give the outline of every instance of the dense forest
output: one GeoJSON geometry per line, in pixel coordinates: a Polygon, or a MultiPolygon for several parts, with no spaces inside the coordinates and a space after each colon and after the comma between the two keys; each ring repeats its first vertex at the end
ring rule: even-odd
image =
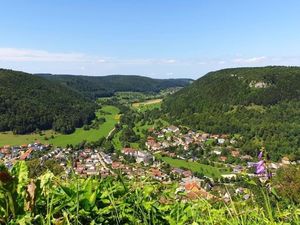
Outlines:
{"type": "Polygon", "coordinates": [[[78,93],[56,82],[47,80],[43,78],[31,75],[26,73],[9,70],[0,69],[0,131],[12,131],[17,134],[22,134],[38,130],[53,129],[56,131],[63,133],[72,133],[76,128],[88,123],[95,117],[95,104],[85,99],[78,93]]]}
{"type": "Polygon", "coordinates": [[[57,75],[45,74],[37,74],[35,75],[40,76],[49,80],[54,80],[75,90],[87,97],[91,99],[95,99],[99,97],[109,97],[113,95],[117,92],[123,91],[140,92],[158,92],[162,90],[167,88],[178,87],[185,87],[193,81],[190,79],[153,79],[148,77],[129,75],[123,75],[97,76],[57,75]]]}
{"type": "Polygon", "coordinates": [[[163,104],[164,111],[169,114],[170,120],[187,125],[199,130],[214,133],[221,133],[240,134],[242,137],[242,150],[249,154],[256,154],[255,150],[263,146],[267,148],[273,160],[277,160],[283,155],[289,155],[292,159],[300,158],[300,67],[264,67],[262,68],[244,68],[226,69],[209,73],[196,81],[190,86],[183,89],[166,99],[163,104]]]}

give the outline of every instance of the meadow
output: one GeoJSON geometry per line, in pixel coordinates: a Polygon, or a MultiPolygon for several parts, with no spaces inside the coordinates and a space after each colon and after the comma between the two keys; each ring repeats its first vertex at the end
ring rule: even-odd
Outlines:
{"type": "Polygon", "coordinates": [[[106,105],[96,112],[97,118],[105,118],[105,122],[99,126],[99,129],[95,129],[85,130],[82,128],[77,128],[75,132],[69,135],[57,133],[52,130],[42,131],[38,133],[35,133],[23,135],[15,135],[11,132],[4,132],[0,133],[0,146],[7,145],[19,145],[31,143],[36,141],[40,141],[42,143],[48,144],[52,144],[55,146],[59,146],[64,147],[68,144],[72,144],[74,145],[79,143],[84,140],[89,141],[95,141],[102,137],[106,137],[109,133],[114,127],[119,120],[119,110],[117,107],[111,106],[106,105]]]}
{"type": "Polygon", "coordinates": [[[162,99],[160,98],[158,99],[153,99],[142,102],[137,102],[132,104],[132,107],[138,110],[138,111],[142,111],[151,110],[156,108],[160,109],[162,101],[162,99]]]}
{"type": "Polygon", "coordinates": [[[185,168],[190,170],[193,172],[202,172],[204,175],[215,178],[219,178],[221,177],[221,173],[219,169],[219,168],[214,167],[209,165],[201,164],[197,162],[190,162],[183,160],[179,159],[175,159],[168,157],[161,157],[158,155],[157,157],[161,159],[173,167],[180,168],[185,168]]]}

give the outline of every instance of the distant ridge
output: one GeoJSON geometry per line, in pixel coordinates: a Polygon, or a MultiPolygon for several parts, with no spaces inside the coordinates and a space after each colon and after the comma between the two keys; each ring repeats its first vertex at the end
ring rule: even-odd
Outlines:
{"type": "Polygon", "coordinates": [[[68,75],[39,74],[34,75],[39,76],[49,80],[55,81],[70,88],[77,91],[87,97],[93,99],[100,97],[105,97],[112,96],[115,92],[122,91],[145,92],[158,92],[163,89],[177,87],[184,87],[188,85],[194,81],[191,79],[155,79],[147,77],[136,75],[119,75],[97,76],[68,75]]]}

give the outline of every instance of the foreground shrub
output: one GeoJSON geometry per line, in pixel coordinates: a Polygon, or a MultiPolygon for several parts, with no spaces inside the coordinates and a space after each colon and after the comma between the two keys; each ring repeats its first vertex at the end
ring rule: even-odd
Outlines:
{"type": "Polygon", "coordinates": [[[18,162],[10,173],[4,169],[0,173],[0,215],[2,224],[127,224],[169,224],[173,225],[198,224],[282,224],[299,224],[300,209],[295,205],[272,207],[267,194],[264,194],[264,208],[257,204],[255,198],[244,201],[225,203],[220,200],[210,202],[200,198],[193,201],[188,200],[184,194],[175,195],[176,184],[167,185],[149,180],[141,180],[129,181],[121,177],[100,179],[94,178],[83,179],[74,175],[70,179],[66,180],[55,177],[51,172],[47,172],[36,179],[28,179],[28,170],[24,162],[18,162]]]}

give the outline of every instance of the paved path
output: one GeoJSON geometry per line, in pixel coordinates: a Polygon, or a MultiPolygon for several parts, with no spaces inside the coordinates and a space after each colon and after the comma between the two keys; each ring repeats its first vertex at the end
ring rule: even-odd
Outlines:
{"type": "Polygon", "coordinates": [[[105,169],[110,171],[111,174],[116,174],[109,168],[108,168],[102,158],[102,156],[99,152],[98,154],[97,152],[98,158],[101,164],[105,169]]]}
{"type": "Polygon", "coordinates": [[[117,128],[114,127],[109,133],[106,138],[107,140],[115,130],[117,128]]]}

